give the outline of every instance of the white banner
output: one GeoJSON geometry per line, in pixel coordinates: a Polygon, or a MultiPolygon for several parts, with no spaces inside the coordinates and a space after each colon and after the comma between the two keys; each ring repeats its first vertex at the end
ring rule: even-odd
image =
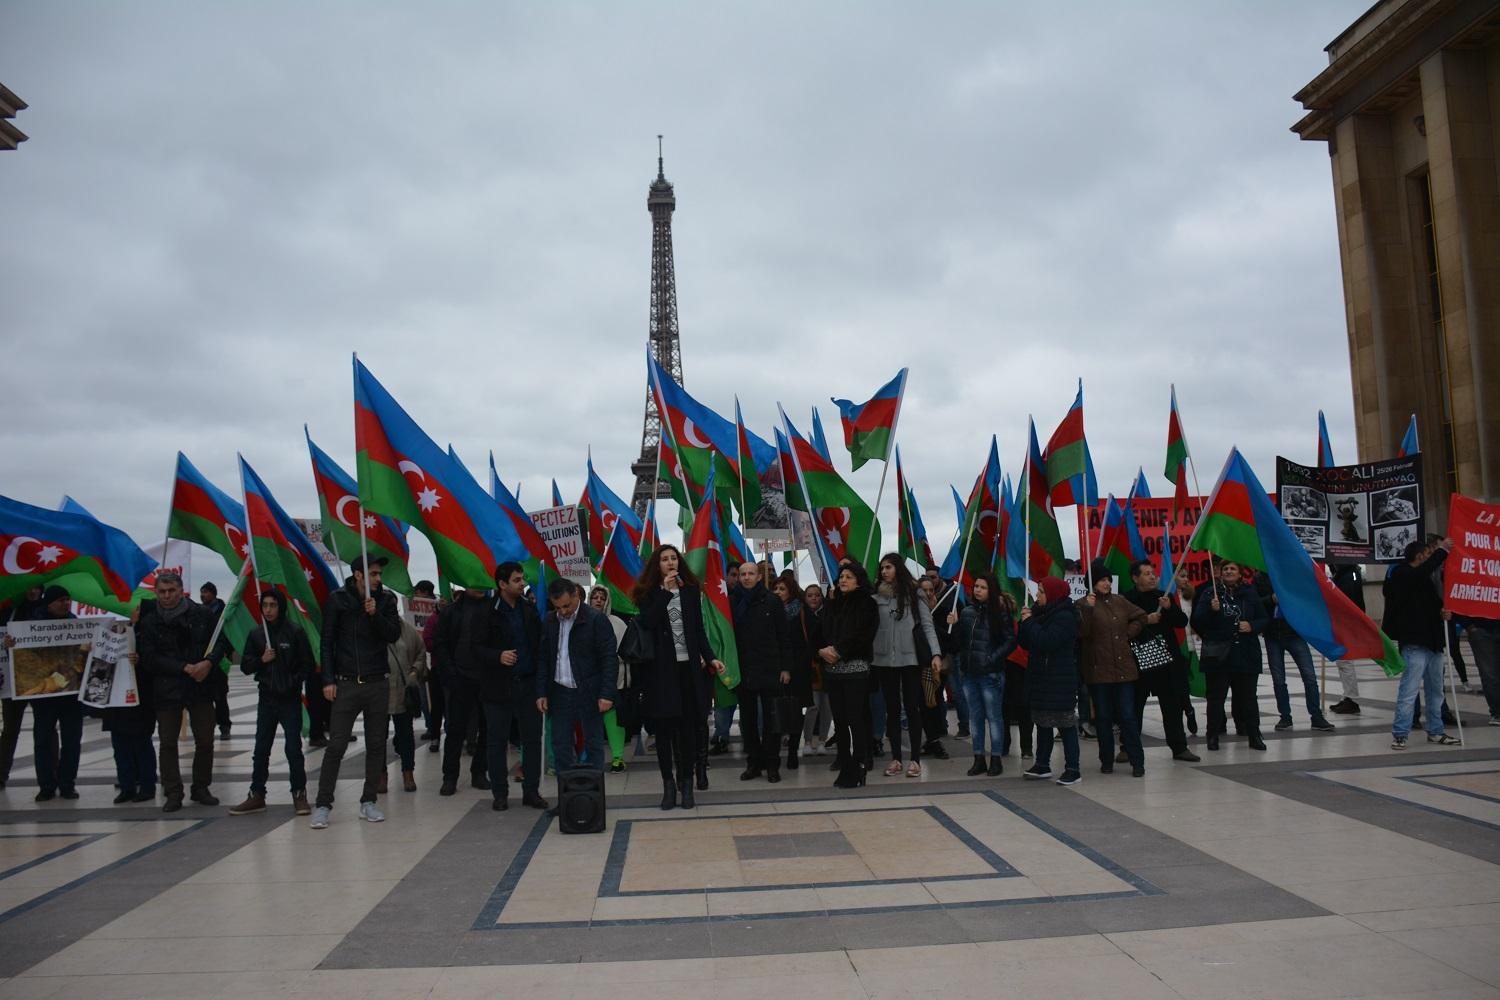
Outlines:
{"type": "Polygon", "coordinates": [[[437,599],[413,596],[403,598],[404,604],[403,616],[419,631],[423,631],[430,617],[437,612],[437,599]]]}
{"type": "Polygon", "coordinates": [[[592,583],[592,573],[583,539],[576,506],[565,505],[528,513],[542,539],[547,545],[554,561],[565,577],[586,588],[592,583]]]}
{"type": "Polygon", "coordinates": [[[123,620],[114,620],[100,630],[85,671],[79,698],[83,704],[99,709],[133,707],[140,703],[135,669],[128,656],[134,650],[134,630],[123,620]]]}

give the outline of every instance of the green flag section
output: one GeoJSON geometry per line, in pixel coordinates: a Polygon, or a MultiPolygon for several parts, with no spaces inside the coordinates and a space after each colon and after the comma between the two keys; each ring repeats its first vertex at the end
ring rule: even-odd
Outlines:
{"type": "Polygon", "coordinates": [[[783,428],[802,493],[813,520],[813,530],[821,536],[822,542],[835,563],[849,557],[862,564],[873,577],[877,573],[881,549],[881,531],[873,511],[858,494],[792,425],[783,411],[783,428]]]}
{"type": "Polygon", "coordinates": [[[1038,581],[1047,576],[1063,577],[1065,573],[1063,548],[1059,529],[1050,505],[1047,469],[1037,438],[1034,422],[1031,422],[1026,474],[1019,502],[1018,516],[1022,519],[1024,533],[1029,539],[1026,554],[1026,567],[1030,579],[1038,581]]]}
{"type": "Polygon", "coordinates": [[[762,506],[761,488],[751,448],[748,431],[744,423],[739,401],[736,396],[735,405],[737,451],[733,465],[738,506],[742,521],[748,526],[762,506]]]}
{"type": "Polygon", "coordinates": [[[323,542],[343,563],[351,563],[367,550],[371,558],[384,557],[387,561],[383,573],[382,585],[398,593],[409,596],[414,591],[408,568],[409,550],[405,525],[390,518],[365,511],[360,507],[356,482],[333,459],[313,442],[305,426],[305,435],[310,454],[319,503],[323,542]],[[361,517],[366,528],[362,539],[360,528],[361,517]]]}
{"type": "Polygon", "coordinates": [[[713,488],[713,477],[711,472],[704,499],[695,513],[693,525],[686,542],[684,557],[687,565],[698,578],[702,588],[702,615],[706,634],[710,645],[726,668],[725,673],[714,680],[714,700],[717,707],[728,707],[738,702],[734,690],[740,682],[740,672],[735,641],[722,548],[718,535],[720,515],[713,488]]]}

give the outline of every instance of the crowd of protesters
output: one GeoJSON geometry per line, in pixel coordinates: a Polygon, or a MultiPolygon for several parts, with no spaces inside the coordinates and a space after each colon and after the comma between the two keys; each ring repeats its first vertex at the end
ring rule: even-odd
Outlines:
{"type": "MultiPolygon", "coordinates": [[[[881,557],[874,580],[854,561],[841,562],[827,592],[763,561],[726,567],[737,681],[705,625],[701,584],[676,546],[661,544],[650,554],[628,600],[639,614],[621,615],[613,588],[552,579],[540,595],[530,592],[520,564],[497,566],[492,590],[468,589],[440,602],[425,580],[416,590],[438,606],[421,630],[400,616],[395,595],[381,584],[383,560],[359,561],[325,606],[318,656],[276,589],[260,596],[261,625],[234,651],[218,626],[223,607],[210,583],[193,602],[178,574],[163,570],[133,618],[139,704],[101,711],[116,763],[117,804],[163,799],[163,811],[220,804],[212,792],[215,740],[231,737],[226,668],[233,658],[258,687],[250,787],[234,816],[266,811],[271,754],[281,737],[293,810],[320,830],[330,823],[342,761],[363,718],[364,758],[358,817],[381,822],[380,796],[389,794],[387,746],[392,745],[404,792],[416,792],[416,749],[442,754],[440,796],[456,795],[467,755],[469,782],[504,812],[517,782],[523,806],[550,811],[541,776],[580,767],[623,772],[628,744],[656,755],[663,784],[661,809],[692,809],[709,783],[710,759],[727,754],[736,710],[745,762],[738,781],[775,783],[813,758],[830,755],[835,788],[860,788],[878,770],[888,779],[923,777],[925,760],[947,759],[946,738],[970,742],[969,778],[997,777],[1018,745],[1025,780],[1053,779],[1053,744],[1062,743],[1061,786],[1082,781],[1082,741],[1095,742],[1101,774],[1126,764],[1135,778],[1145,775],[1144,712],[1154,696],[1172,760],[1199,762],[1189,742],[1200,730],[1191,694],[1195,661],[1206,693],[1205,747],[1216,752],[1233,730],[1252,750],[1266,750],[1258,699],[1259,674],[1269,665],[1280,732],[1295,726],[1284,660],[1297,667],[1311,729],[1329,732],[1308,644],[1281,615],[1272,580],[1230,560],[1212,559],[1209,579],[1193,587],[1182,572],[1166,582],[1142,559],[1119,581],[1101,559],[1086,567],[1082,597],[1058,576],[1041,579],[1031,593],[984,572],[960,585],[930,569],[918,578],[895,552],[881,557]],[[313,801],[308,796],[303,733],[322,754],[313,801]],[[194,742],[189,782],[182,780],[178,742],[185,727],[194,742]]],[[[1437,538],[1412,544],[1385,581],[1383,626],[1407,664],[1396,697],[1391,749],[1402,750],[1418,724],[1432,744],[1457,744],[1443,690],[1443,652],[1458,625],[1465,629],[1493,725],[1500,725],[1500,637],[1493,622],[1449,620],[1436,582],[1451,542],[1437,538]]],[[[6,699],[0,743],[0,789],[9,778],[26,706],[32,707],[37,801],[76,798],[85,709],[76,698],[6,699]]],[[[72,618],[70,594],[55,585],[35,589],[6,612],[6,620],[72,618]]],[[[1359,691],[1351,664],[1338,664],[1344,696],[1330,711],[1357,715],[1359,691]]],[[[1339,573],[1334,584],[1363,600],[1357,574],[1339,573]]]]}

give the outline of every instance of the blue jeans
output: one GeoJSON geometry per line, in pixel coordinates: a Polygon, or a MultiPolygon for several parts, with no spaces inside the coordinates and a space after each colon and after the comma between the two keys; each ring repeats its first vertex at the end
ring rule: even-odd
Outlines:
{"type": "Polygon", "coordinates": [[[714,723],[714,740],[727,743],[729,738],[736,706],[732,705],[727,707],[717,707],[713,709],[714,723]]]}
{"type": "Polygon", "coordinates": [[[886,702],[882,690],[877,689],[870,694],[871,730],[871,740],[883,740],[886,736],[887,723],[886,718],[886,702]]]}
{"type": "Polygon", "coordinates": [[[965,701],[968,708],[972,750],[975,756],[984,756],[986,728],[988,730],[990,754],[1001,754],[1005,733],[1002,705],[1004,688],[1004,676],[1002,672],[979,674],[965,674],[963,678],[965,701]]]}
{"type": "Polygon", "coordinates": [[[157,781],[157,771],[155,749],[149,732],[140,734],[111,732],[111,742],[120,792],[132,796],[149,792],[154,794],[157,781]]]}
{"type": "Polygon", "coordinates": [[[262,695],[257,706],[256,727],[252,766],[251,794],[265,796],[269,773],[269,758],[279,728],[284,734],[285,755],[289,766],[290,790],[293,795],[306,791],[306,777],[301,737],[301,705],[299,700],[276,701],[262,695]]]}
{"type": "Polygon", "coordinates": [[[1119,725],[1122,745],[1132,765],[1136,767],[1144,767],[1143,751],[1135,708],[1135,682],[1089,684],[1094,705],[1098,747],[1101,764],[1112,769],[1115,755],[1114,740],[1114,726],[1119,725]]]}
{"type": "Polygon", "coordinates": [[[1392,734],[1395,739],[1405,739],[1411,730],[1415,702],[1420,689],[1425,696],[1424,727],[1429,736],[1439,736],[1444,732],[1440,708],[1443,703],[1443,657],[1442,652],[1411,644],[1402,644],[1399,649],[1406,666],[1399,684],[1392,734]]]}
{"type": "Polygon", "coordinates": [[[603,725],[597,697],[552,682],[548,686],[548,714],[551,724],[551,735],[555,770],[559,773],[579,766],[574,744],[574,726],[581,725],[588,767],[602,771],[606,758],[603,725]]]}
{"type": "Polygon", "coordinates": [[[1285,654],[1290,655],[1301,676],[1310,719],[1316,722],[1322,718],[1317,677],[1308,644],[1299,636],[1278,639],[1267,633],[1264,640],[1278,713],[1281,719],[1291,719],[1291,704],[1285,669],[1285,654]]]}

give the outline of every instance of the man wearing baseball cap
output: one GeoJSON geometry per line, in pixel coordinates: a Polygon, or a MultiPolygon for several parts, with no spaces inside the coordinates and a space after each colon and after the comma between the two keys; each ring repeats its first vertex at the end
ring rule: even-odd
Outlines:
{"type": "Polygon", "coordinates": [[[328,825],[340,766],[349,743],[356,718],[363,713],[365,728],[365,777],[359,812],[360,819],[379,823],[385,817],[376,804],[379,779],[384,774],[388,721],[389,681],[388,646],[399,639],[402,630],[395,596],[381,586],[382,569],[388,559],[379,557],[350,561],[352,573],[343,587],[331,594],[324,608],[321,653],[325,697],[332,703],[328,746],[323,757],[315,807],[310,824],[312,829],[324,829],[328,825]]]}

